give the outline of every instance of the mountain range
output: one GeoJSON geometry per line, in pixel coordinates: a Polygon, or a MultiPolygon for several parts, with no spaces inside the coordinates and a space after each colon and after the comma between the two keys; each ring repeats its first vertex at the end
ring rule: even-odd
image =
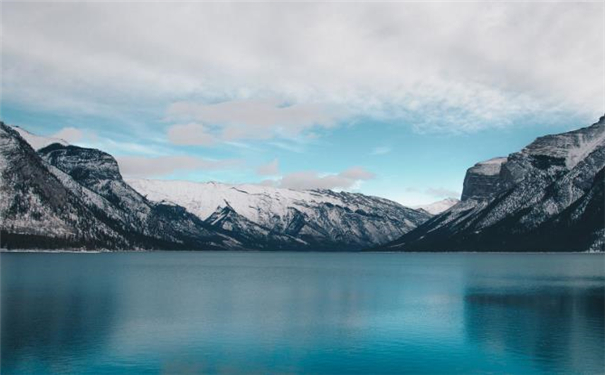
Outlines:
{"type": "Polygon", "coordinates": [[[605,115],[595,124],[574,131],[540,137],[519,152],[477,163],[466,171],[461,200],[449,199],[413,209],[386,199],[361,194],[328,190],[295,190],[250,184],[234,185],[212,182],[205,183],[165,180],[124,179],[114,157],[103,151],[71,145],[62,140],[38,136],[0,122],[0,245],[5,248],[58,249],[100,249],[123,250],[154,249],[177,250],[298,250],[349,251],[361,250],[402,251],[602,251],[605,244],[604,188],[605,170],[605,115]]]}
{"type": "Polygon", "coordinates": [[[137,191],[153,201],[173,203],[182,206],[213,227],[240,237],[246,243],[257,243],[257,246],[269,248],[289,248],[334,249],[346,244],[345,249],[361,249],[370,244],[381,244],[398,238],[429,218],[430,214],[408,208],[390,200],[360,194],[327,190],[295,190],[256,185],[231,185],[212,182],[200,183],[181,181],[132,179],[127,182],[137,191]]]}
{"type": "Polygon", "coordinates": [[[99,150],[73,146],[64,141],[36,136],[20,128],[13,128],[0,123],[0,189],[3,198],[0,203],[2,246],[13,248],[155,249],[217,250],[221,249],[264,250],[356,250],[385,243],[396,239],[430,218],[426,212],[405,207],[393,201],[354,193],[313,190],[299,191],[254,185],[234,185],[172,181],[134,180],[125,181],[120,174],[118,163],[111,155],[99,150]]]}

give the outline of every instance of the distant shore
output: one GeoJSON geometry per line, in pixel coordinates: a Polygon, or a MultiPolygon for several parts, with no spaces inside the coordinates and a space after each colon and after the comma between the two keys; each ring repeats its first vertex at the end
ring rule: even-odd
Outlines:
{"type": "Polygon", "coordinates": [[[76,250],[72,249],[66,250],[53,250],[43,249],[39,250],[25,249],[13,249],[15,250],[0,249],[0,254],[5,253],[63,253],[86,254],[115,253],[151,253],[162,252],[185,253],[281,253],[325,253],[329,254],[348,253],[373,254],[605,254],[605,251],[564,252],[533,251],[529,252],[499,251],[446,251],[424,252],[402,251],[321,251],[281,250],[146,250],[109,250],[105,249],[101,250],[76,250]]]}

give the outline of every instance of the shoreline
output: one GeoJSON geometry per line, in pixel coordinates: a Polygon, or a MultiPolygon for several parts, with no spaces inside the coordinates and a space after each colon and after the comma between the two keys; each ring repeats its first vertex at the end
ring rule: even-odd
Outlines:
{"type": "Polygon", "coordinates": [[[574,252],[568,251],[560,252],[538,251],[525,252],[503,251],[441,251],[417,252],[395,251],[321,251],[273,250],[109,250],[105,249],[101,250],[75,250],[71,249],[65,250],[58,250],[42,249],[38,250],[28,249],[18,249],[12,250],[0,249],[0,254],[16,253],[21,254],[28,253],[55,254],[91,254],[114,253],[214,253],[296,253],[303,254],[307,253],[344,254],[440,254],[605,254],[605,251],[592,251],[574,252]]]}

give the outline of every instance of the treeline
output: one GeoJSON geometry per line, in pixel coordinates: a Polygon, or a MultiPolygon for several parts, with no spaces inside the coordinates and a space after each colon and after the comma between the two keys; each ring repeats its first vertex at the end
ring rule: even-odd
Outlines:
{"type": "Polygon", "coordinates": [[[39,235],[10,233],[3,230],[0,233],[0,248],[9,250],[22,249],[45,249],[49,250],[62,249],[78,249],[87,250],[98,249],[100,244],[95,241],[89,241],[81,239],[43,236],[39,235]]]}
{"type": "Polygon", "coordinates": [[[97,250],[101,249],[122,250],[134,250],[138,249],[153,250],[223,250],[215,246],[200,243],[194,239],[178,243],[136,234],[131,234],[129,239],[132,245],[125,245],[123,239],[119,238],[105,238],[101,241],[94,241],[85,239],[58,237],[52,237],[29,234],[20,234],[10,233],[4,230],[0,230],[0,249],[13,250],[27,249],[36,250],[97,250]]]}

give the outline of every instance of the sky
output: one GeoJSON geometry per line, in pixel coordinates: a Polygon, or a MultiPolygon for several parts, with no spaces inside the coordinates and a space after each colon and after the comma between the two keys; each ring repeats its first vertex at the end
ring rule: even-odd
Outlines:
{"type": "Polygon", "coordinates": [[[210,2],[2,2],[2,69],[0,120],[38,134],[59,137],[77,145],[102,149],[115,156],[125,177],[251,183],[298,189],[324,188],[350,191],[385,197],[412,207],[449,197],[459,197],[466,169],[479,161],[515,152],[539,136],[594,124],[605,110],[605,10],[602,2],[571,3],[559,2],[323,2],[210,2]]]}

